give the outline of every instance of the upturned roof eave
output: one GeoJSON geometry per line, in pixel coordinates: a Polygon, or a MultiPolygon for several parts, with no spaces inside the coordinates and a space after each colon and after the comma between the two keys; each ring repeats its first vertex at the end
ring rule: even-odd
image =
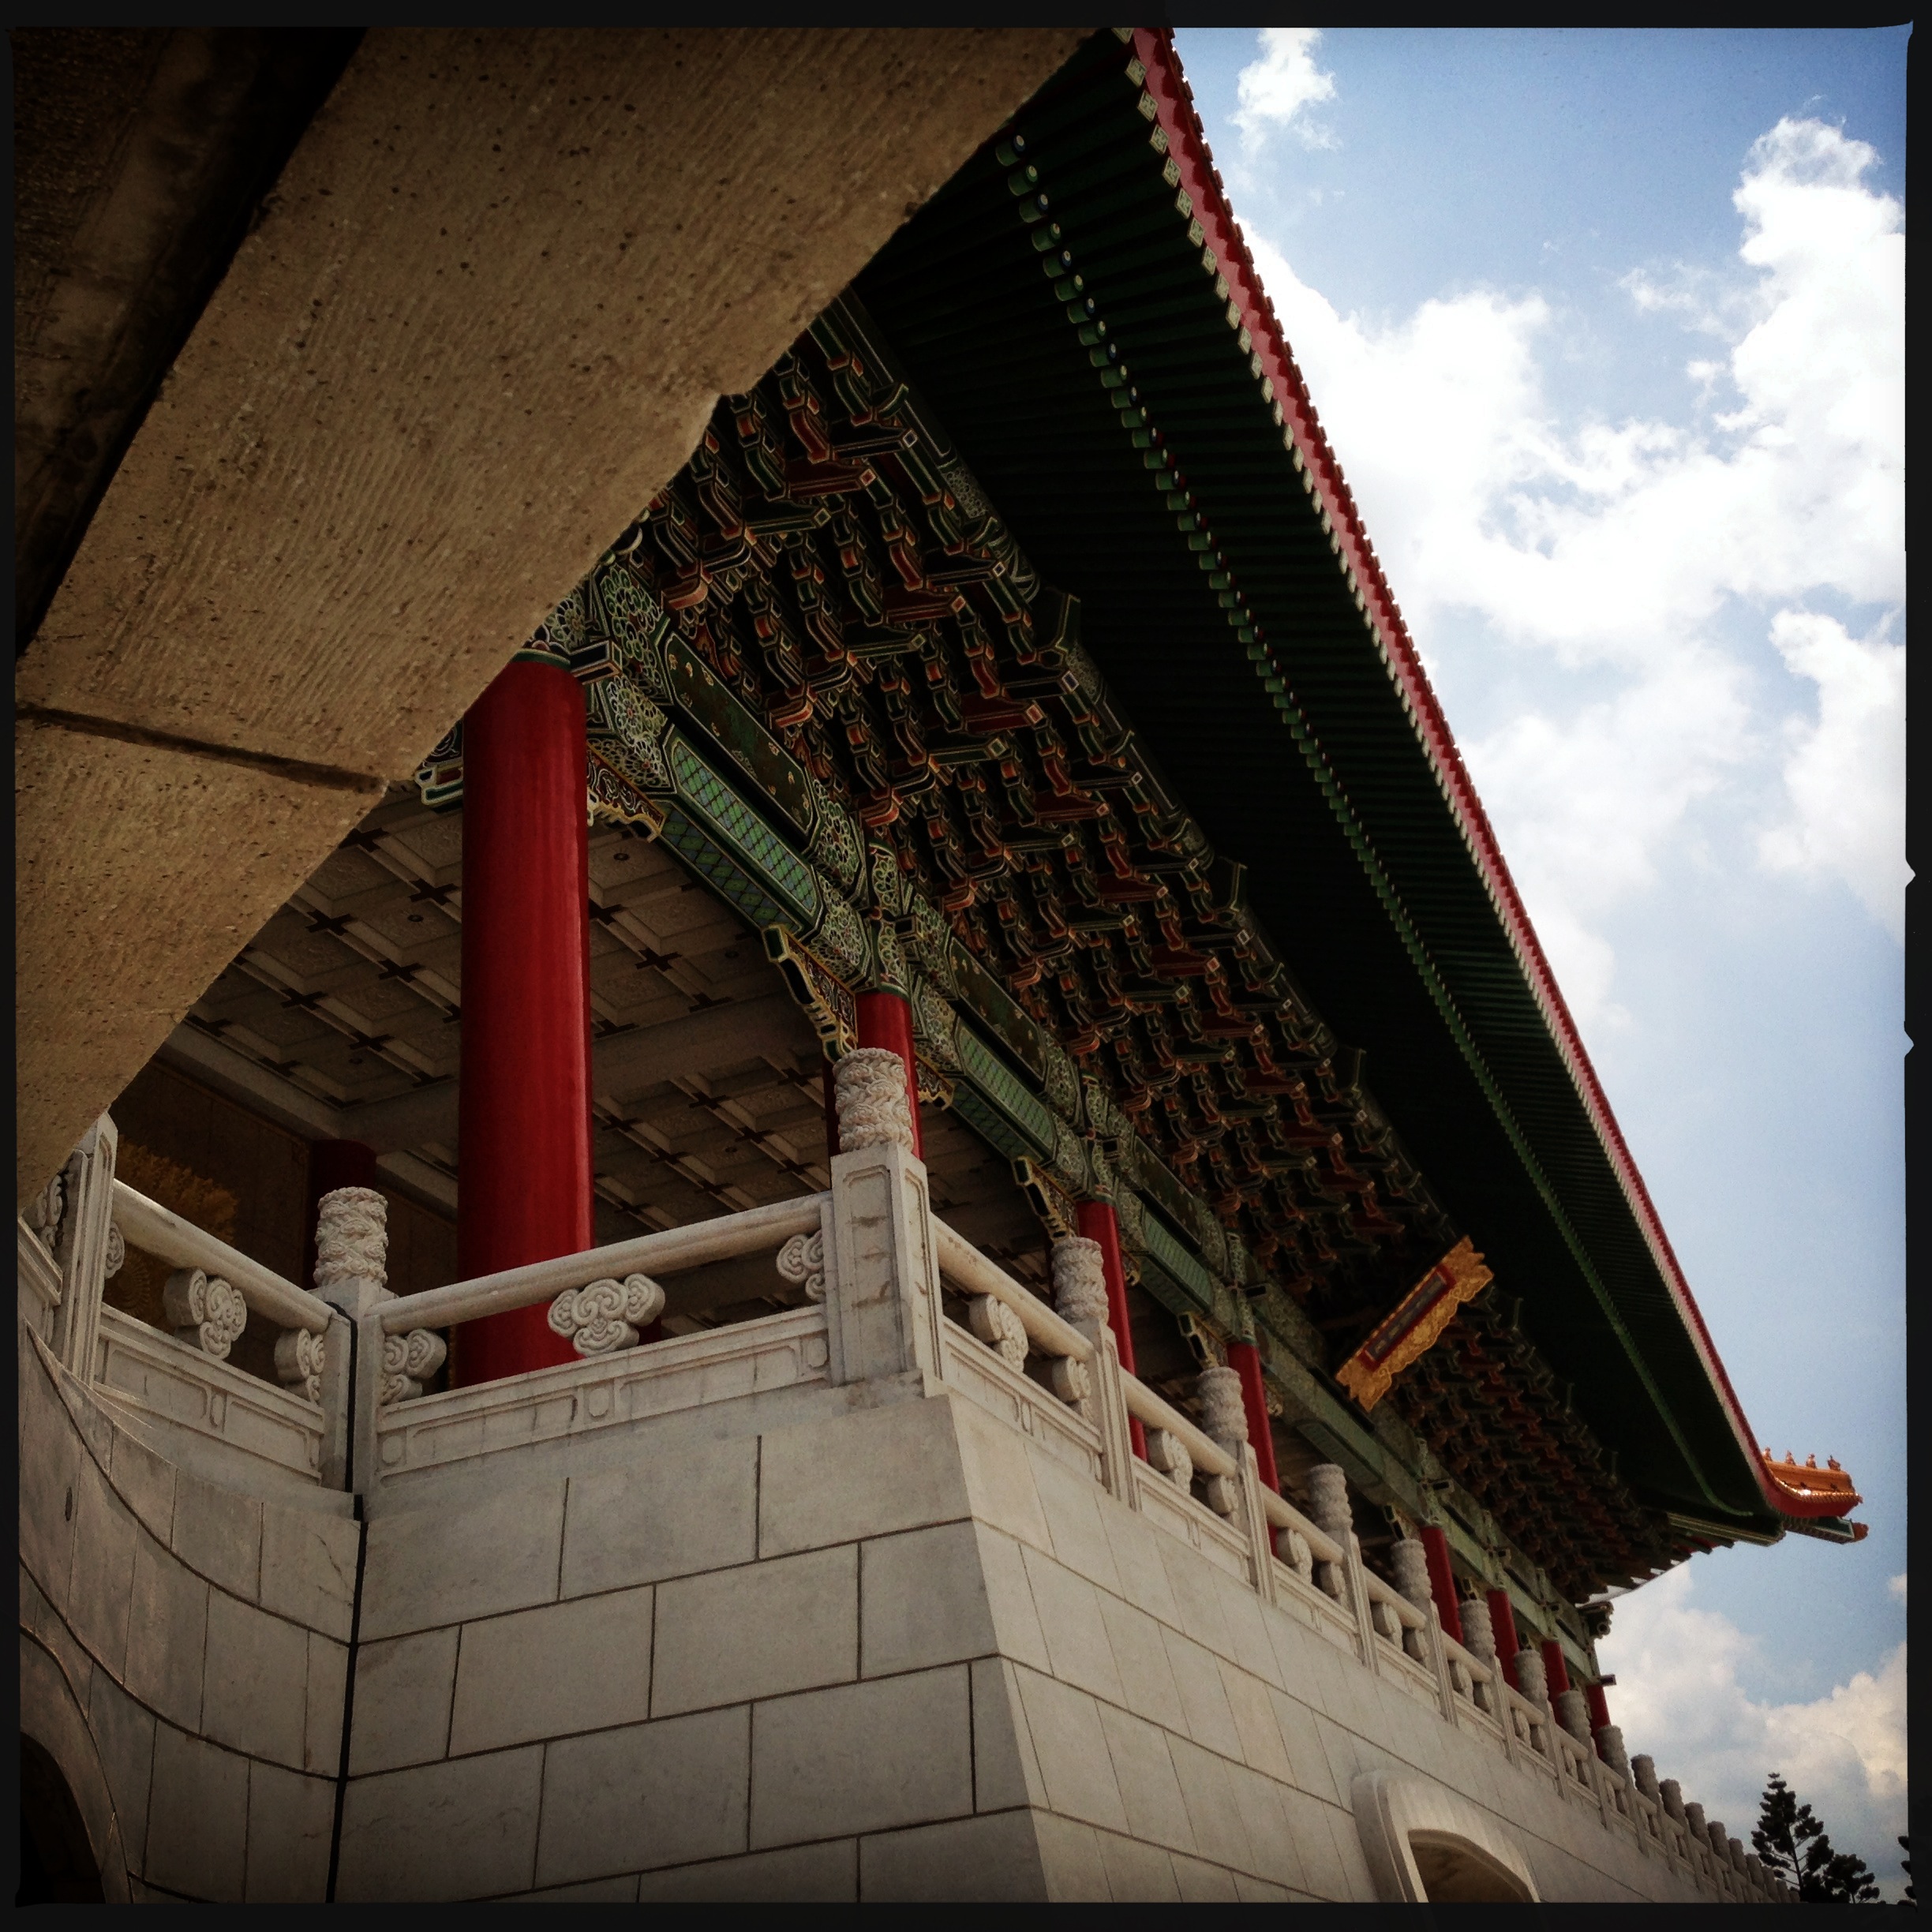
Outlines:
{"type": "Polygon", "coordinates": [[[1530,993],[1695,1350],[1767,1515],[1802,1519],[1843,1513],[1836,1500],[1795,1496],[1774,1481],[1763,1466],[1754,1436],[1586,1049],[1362,521],[1221,185],[1169,29],[1135,28],[1133,41],[1173,159],[1215,257],[1322,504],[1340,539],[1339,564],[1362,594],[1364,613],[1403,698],[1418,745],[1479,875],[1530,993]]]}

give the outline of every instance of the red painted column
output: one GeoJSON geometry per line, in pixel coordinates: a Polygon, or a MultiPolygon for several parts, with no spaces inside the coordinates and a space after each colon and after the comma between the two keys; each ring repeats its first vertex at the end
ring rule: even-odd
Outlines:
{"type": "Polygon", "coordinates": [[[885,1048],[898,1054],[905,1065],[909,1110],[912,1125],[915,1154],[923,1159],[923,1144],[917,1083],[916,1062],[909,1002],[903,996],[892,992],[861,993],[857,998],[858,1042],[861,1048],[885,1048]]]}
{"type": "Polygon", "coordinates": [[[1226,1350],[1228,1366],[1235,1369],[1241,1380],[1249,1441],[1254,1449],[1260,1479],[1279,1494],[1279,1484],[1269,1418],[1267,1411],[1259,1351],[1252,1343],[1230,1342],[1226,1350]]]}
{"type": "Polygon", "coordinates": [[[1456,1586],[1446,1532],[1438,1526],[1422,1526],[1420,1536],[1425,1548],[1432,1594],[1443,1630],[1459,1645],[1464,1641],[1456,1586]]]}
{"type": "MultiPolygon", "coordinates": [[[[1110,1202],[1081,1202],[1077,1208],[1077,1229],[1082,1237],[1095,1241],[1101,1249],[1109,1301],[1109,1326],[1114,1335],[1121,1365],[1129,1373],[1135,1372],[1135,1357],[1126,1297],[1126,1283],[1116,1211],[1110,1202]]],[[[1129,1417],[1133,1452],[1144,1461],[1146,1456],[1145,1432],[1139,1418],[1129,1417]]]]}
{"type": "MultiPolygon", "coordinates": [[[[586,727],[582,688],[561,667],[529,661],[511,663],[465,716],[459,1268],[465,1279],[593,1247],[586,727]]],[[[469,1386],[575,1358],[568,1341],[550,1329],[541,1304],[462,1326],[455,1331],[454,1383],[469,1386]]]]}
{"type": "Polygon", "coordinates": [[[1552,1703],[1571,1687],[1562,1647],[1556,1639],[1543,1640],[1541,1648],[1552,1703]]]}
{"type": "Polygon", "coordinates": [[[1499,1657],[1511,1687],[1521,1690],[1515,1669],[1515,1657],[1521,1646],[1514,1620],[1512,1604],[1507,1589],[1492,1589],[1485,1593],[1491,1612],[1492,1631],[1499,1657]]]}
{"type": "Polygon", "coordinates": [[[316,1241],[320,1200],[324,1194],[344,1188],[357,1187],[376,1189],[379,1186],[376,1153],[373,1148],[359,1141],[331,1140],[310,1143],[309,1154],[303,1285],[313,1286],[316,1263],[316,1241]]]}
{"type": "Polygon", "coordinates": [[[1610,1724],[1612,1720],[1607,1702],[1606,1680],[1591,1683],[1584,1686],[1593,1733],[1610,1724]]]}

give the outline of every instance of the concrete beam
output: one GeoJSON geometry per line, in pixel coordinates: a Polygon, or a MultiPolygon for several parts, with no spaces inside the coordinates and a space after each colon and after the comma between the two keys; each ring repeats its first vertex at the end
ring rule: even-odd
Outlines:
{"type": "Polygon", "coordinates": [[[360,30],[48,27],[14,28],[16,340],[15,653],[25,648],[132,434],[245,234],[250,216],[354,51],[360,30]]]}
{"type": "Polygon", "coordinates": [[[28,1199],[227,963],[395,779],[406,773],[616,534],[684,462],[718,395],[747,388],[894,231],[1075,48],[1076,30],[550,30],[490,32],[373,30],[308,129],[148,411],[19,671],[18,1196],[28,1199]]]}

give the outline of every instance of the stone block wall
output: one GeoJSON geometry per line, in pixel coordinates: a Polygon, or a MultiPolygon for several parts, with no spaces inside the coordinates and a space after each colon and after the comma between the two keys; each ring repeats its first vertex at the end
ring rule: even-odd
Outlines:
{"type": "Polygon", "coordinates": [[[348,1497],[320,1492],[298,1503],[245,1496],[174,1466],[63,1369],[24,1320],[18,1329],[22,1729],[50,1750],[73,1792],[95,1845],[115,1848],[102,1879],[108,1898],[263,1902],[320,1901],[327,1884],[359,1536],[348,1497]]]}
{"type": "Polygon", "coordinates": [[[953,1392],[852,1409],[826,1389],[823,1419],[759,1430],[750,1408],[710,1436],[687,1417],[608,1443],[605,1464],[559,1473],[553,1450],[496,1454],[488,1487],[471,1472],[412,1480],[406,1507],[380,1507],[371,1521],[339,1896],[348,1898],[819,1899],[981,1898],[1374,1900],[1350,1803],[1352,1781],[1368,1769],[1421,1776],[1470,1799],[1522,1847],[1545,1899],[1693,1899],[1690,1886],[1540,1776],[1443,1720],[1439,1707],[1363,1666],[1329,1635],[1109,1495],[1039,1443],[953,1392]]]}
{"type": "Polygon", "coordinates": [[[1135,1508],[1105,1485],[1054,1402],[960,1331],[938,1340],[939,1369],[849,1383],[724,1381],[719,1398],[546,1437],[539,1416],[604,1387],[597,1363],[531,1378],[521,1441],[506,1410],[489,1447],[371,1485],[365,1529],[343,1495],[248,1492],[247,1471],[176,1466],[112,1394],[81,1387],[24,1320],[20,1329],[23,1685],[26,1728],[60,1762],[119,1894],[141,1899],[319,1900],[361,1901],[475,1899],[1377,1899],[1356,1805],[1368,1775],[1411,1780],[1473,1808],[1548,1900],[1698,1900],[1690,1874],[1639,1846],[1632,1823],[1466,1715],[1449,1720],[1437,1681],[1282,1570],[1259,1591],[1226,1524],[1150,1477],[1135,1508]]]}

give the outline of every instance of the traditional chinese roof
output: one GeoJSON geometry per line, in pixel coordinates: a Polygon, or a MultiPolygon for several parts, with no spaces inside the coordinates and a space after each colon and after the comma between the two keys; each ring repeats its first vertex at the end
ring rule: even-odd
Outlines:
{"type": "MultiPolygon", "coordinates": [[[[721,403],[693,459],[529,643],[582,679],[590,713],[599,1209],[653,1226],[821,1183],[808,1046],[852,1044],[858,990],[896,986],[912,1002],[935,1206],[1022,1275],[1040,1275],[1007,1174],[1050,1229],[1091,1195],[1116,1201],[1140,1308],[1256,1339],[1271,1375],[1324,1410],[1332,1440],[1437,1465],[1571,1601],[1716,1543],[1842,1514],[1842,1496],[1759,1457],[1583,1051],[1220,191],[1168,40],[1099,34],[747,393],[721,403]],[[1365,1419],[1335,1376],[1460,1241],[1481,1250],[1496,1286],[1458,1308],[1365,1419]],[[810,1024],[774,1017],[760,945],[810,1024]]],[[[202,1002],[193,1025],[331,1101],[328,1131],[403,1149],[440,1185],[452,1172],[461,731],[419,774],[426,804],[385,804],[202,1002]]],[[[690,1316],[707,1321],[748,1286],[724,1284],[690,1316]]]]}
{"type": "Polygon", "coordinates": [[[1521,1324],[1633,1489],[1682,1520],[1760,1536],[1817,1507],[1770,1477],[1544,957],[1215,173],[1169,36],[1096,37],[860,279],[862,296],[1041,572],[1081,601],[1087,648],[1208,839],[1248,868],[1248,900],[1338,1037],[1366,1050],[1367,1078],[1432,1190],[1522,1303],[1521,1324]]]}
{"type": "Polygon", "coordinates": [[[1828,1458],[1826,1468],[1819,1470],[1815,1455],[1809,1455],[1803,1466],[1789,1452],[1782,1458],[1774,1458],[1768,1448],[1762,1451],[1762,1462],[1767,1478],[1806,1515],[1840,1518],[1863,1502],[1849,1473],[1843,1470],[1835,1458],[1828,1458]]]}

